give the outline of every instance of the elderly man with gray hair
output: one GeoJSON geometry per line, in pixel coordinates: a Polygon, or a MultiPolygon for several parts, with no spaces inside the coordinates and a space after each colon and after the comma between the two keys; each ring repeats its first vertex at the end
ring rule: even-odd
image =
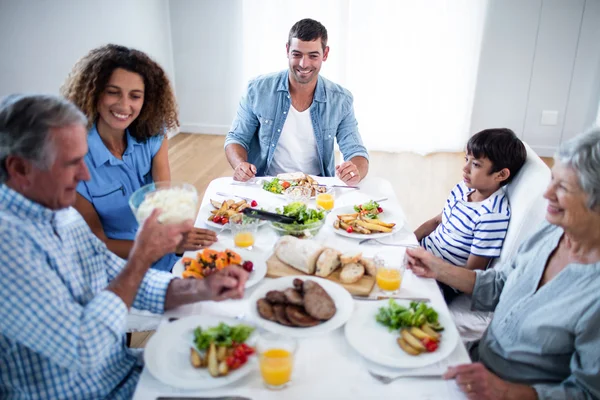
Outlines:
{"type": "Polygon", "coordinates": [[[135,350],[128,349],[125,342],[125,327],[128,310],[133,306],[157,313],[191,302],[242,297],[247,275],[242,269],[229,267],[203,280],[180,280],[167,273],[149,269],[153,262],[174,250],[192,226],[191,222],[163,225],[156,220],[161,211],[155,211],[142,225],[127,262],[116,256],[93,234],[81,216],[71,207],[75,200],[78,181],[90,179],[84,158],[87,152],[86,118],[74,105],[59,97],[38,95],[30,96],[13,95],[0,102],[0,269],[0,399],[37,398],[50,399],[130,398],[133,394],[142,365],[135,350]]]}
{"type": "Polygon", "coordinates": [[[476,363],[451,367],[446,374],[446,379],[454,379],[470,399],[600,399],[600,129],[596,128],[562,144],[555,158],[551,181],[544,195],[548,201],[546,220],[538,230],[520,246],[518,253],[512,261],[493,269],[473,271],[456,268],[422,249],[409,250],[409,267],[418,275],[432,278],[472,295],[473,308],[484,311],[494,311],[493,319],[480,341],[470,344],[470,358],[476,363]]]}

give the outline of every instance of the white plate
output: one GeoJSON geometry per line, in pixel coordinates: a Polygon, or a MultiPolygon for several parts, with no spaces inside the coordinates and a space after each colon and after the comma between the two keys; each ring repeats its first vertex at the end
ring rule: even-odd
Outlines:
{"type": "MultiPolygon", "coordinates": [[[[165,384],[182,389],[211,389],[227,385],[243,377],[256,368],[257,363],[255,355],[250,356],[247,363],[238,369],[231,372],[226,376],[214,378],[210,375],[207,368],[194,369],[190,362],[190,347],[194,346],[194,330],[199,326],[206,328],[216,326],[221,322],[231,325],[237,325],[243,323],[238,320],[220,317],[193,315],[163,325],[158,330],[149,340],[144,351],[145,366],[155,378],[165,384]]],[[[246,341],[252,344],[255,333],[246,341]]]]}
{"type": "MultiPolygon", "coordinates": [[[[243,261],[252,261],[254,270],[250,274],[248,281],[246,283],[245,287],[248,288],[255,285],[265,277],[267,271],[266,262],[266,258],[259,252],[255,252],[243,249],[240,249],[231,247],[231,249],[240,255],[243,261]]],[[[172,270],[172,274],[180,278],[185,269],[181,258],[175,264],[172,270]]],[[[216,243],[209,248],[219,251],[223,251],[228,248],[217,241],[216,243]]],[[[195,258],[197,253],[203,250],[198,251],[192,251],[186,252],[182,258],[185,257],[195,258]]]]}
{"type": "Polygon", "coordinates": [[[267,281],[255,290],[249,299],[250,313],[251,319],[259,326],[271,332],[300,338],[318,336],[336,329],[344,324],[351,317],[354,307],[354,302],[349,292],[341,286],[331,281],[320,278],[308,276],[288,276],[267,281]],[[266,293],[272,290],[284,290],[293,286],[293,280],[297,278],[304,280],[312,280],[318,283],[329,295],[333,300],[336,306],[336,314],[329,320],[313,327],[288,327],[262,318],[258,313],[256,304],[259,299],[265,297],[266,293]]]}
{"type": "MultiPolygon", "coordinates": [[[[352,317],[347,323],[345,329],[345,336],[351,346],[365,358],[375,363],[394,368],[414,368],[421,367],[435,363],[444,359],[450,355],[458,343],[459,335],[451,318],[447,313],[437,310],[440,323],[445,329],[441,332],[442,336],[439,347],[434,353],[423,353],[417,356],[412,356],[404,352],[397,343],[399,331],[389,331],[387,327],[377,322],[375,318],[379,308],[388,305],[388,300],[384,300],[361,305],[360,309],[354,313],[352,317]]],[[[395,300],[398,304],[408,307],[411,301],[395,300]]]]}
{"type": "Polygon", "coordinates": [[[339,214],[351,214],[356,213],[353,206],[344,206],[332,210],[327,217],[326,224],[332,227],[333,231],[337,234],[343,236],[355,239],[376,239],[393,235],[403,227],[404,222],[401,216],[388,208],[384,208],[384,213],[379,214],[382,221],[389,223],[395,223],[396,225],[392,228],[392,232],[386,232],[367,234],[355,233],[357,232],[349,233],[342,229],[337,229],[333,228],[333,224],[339,214]]]}
{"type": "MultiPolygon", "coordinates": [[[[255,184],[259,186],[261,190],[265,192],[275,196],[280,199],[285,200],[287,200],[284,194],[282,193],[274,193],[263,189],[263,185],[265,182],[269,182],[276,177],[263,177],[257,180],[256,180],[255,184]]],[[[327,190],[323,193],[331,193],[333,190],[333,188],[327,186],[326,189],[327,190]]],[[[314,180],[318,182],[318,181],[317,177],[311,175],[311,176],[314,180]]],[[[314,200],[316,199],[316,195],[311,197],[310,196],[310,200],[314,200]]]]}
{"type": "MultiPolygon", "coordinates": [[[[199,211],[199,215],[202,215],[203,220],[205,224],[209,227],[215,228],[220,230],[223,229],[229,229],[229,223],[224,225],[216,223],[208,219],[209,216],[211,216],[211,212],[214,208],[209,200],[209,202],[201,207],[199,211]]],[[[268,211],[274,209],[274,207],[267,204],[263,204],[263,202],[257,204],[258,209],[263,208],[268,211]]],[[[213,199],[221,201],[228,200],[222,196],[218,196],[214,195],[213,199]]],[[[264,220],[260,220],[258,223],[259,227],[264,225],[268,222],[264,220]]]]}

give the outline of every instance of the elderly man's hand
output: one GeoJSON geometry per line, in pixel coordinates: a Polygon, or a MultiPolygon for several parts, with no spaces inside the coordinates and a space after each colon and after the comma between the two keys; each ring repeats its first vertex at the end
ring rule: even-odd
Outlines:
{"type": "Polygon", "coordinates": [[[413,271],[414,274],[420,277],[423,277],[437,279],[440,268],[444,265],[444,261],[421,247],[411,249],[410,248],[406,250],[407,260],[407,268],[413,271]]]}
{"type": "Polygon", "coordinates": [[[229,299],[239,299],[243,297],[245,288],[245,285],[249,275],[245,270],[237,266],[230,266],[210,275],[201,281],[201,282],[205,284],[205,298],[208,300],[219,301],[229,299]]]}
{"type": "Polygon", "coordinates": [[[255,176],[257,171],[256,167],[254,165],[247,162],[242,162],[237,165],[234,171],[233,179],[236,181],[246,182],[247,181],[255,176]]]}
{"type": "Polygon", "coordinates": [[[131,251],[131,255],[142,260],[150,265],[167,254],[175,252],[177,248],[181,243],[185,234],[189,232],[193,229],[193,223],[191,220],[176,224],[162,224],[158,222],[158,217],[162,211],[155,209],[149,217],[144,222],[138,233],[131,251]]]}
{"type": "Polygon", "coordinates": [[[194,227],[191,231],[184,235],[183,241],[178,247],[175,253],[182,253],[185,251],[193,251],[208,247],[217,242],[217,235],[214,231],[206,229],[196,228],[194,227]]]}
{"type": "Polygon", "coordinates": [[[336,175],[346,184],[352,186],[357,185],[361,181],[361,177],[359,171],[357,167],[354,163],[350,161],[346,161],[336,167],[336,175]]]}
{"type": "Polygon", "coordinates": [[[481,363],[474,363],[472,364],[466,364],[448,368],[447,372],[444,375],[444,379],[454,379],[462,391],[467,395],[468,399],[487,400],[498,400],[503,399],[509,388],[509,384],[492,373],[481,363]]]}

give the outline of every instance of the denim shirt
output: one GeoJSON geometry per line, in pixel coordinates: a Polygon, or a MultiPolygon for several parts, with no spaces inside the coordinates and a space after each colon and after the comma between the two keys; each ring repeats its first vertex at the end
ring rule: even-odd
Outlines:
{"type": "MultiPolygon", "coordinates": [[[[289,88],[288,70],[262,76],[250,81],[246,95],[241,99],[237,113],[225,142],[225,147],[233,143],[241,145],[248,152],[248,162],[256,166],[258,176],[265,175],[271,164],[291,103],[289,88]]],[[[339,85],[319,76],[314,95],[313,103],[310,107],[310,113],[318,150],[322,176],[335,176],[334,139],[335,138],[345,161],[359,155],[368,159],[368,153],[362,142],[353,110],[353,98],[350,92],[339,85]]]]}

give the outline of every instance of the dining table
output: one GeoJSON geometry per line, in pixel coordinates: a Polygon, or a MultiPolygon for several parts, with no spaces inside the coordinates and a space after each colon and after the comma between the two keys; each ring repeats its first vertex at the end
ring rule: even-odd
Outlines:
{"type": "MultiPolygon", "coordinates": [[[[376,364],[360,355],[346,340],[343,326],[319,336],[298,339],[298,348],[295,354],[292,381],[283,390],[269,390],[263,383],[258,367],[242,378],[226,386],[208,390],[192,390],[173,387],[158,380],[144,367],[133,398],[137,400],[164,398],[224,398],[239,396],[251,399],[362,399],[466,399],[454,380],[444,380],[441,376],[449,366],[470,363],[470,359],[461,339],[445,359],[430,365],[417,368],[392,368],[376,364]],[[391,383],[383,383],[372,376],[370,372],[396,378],[391,383]]],[[[342,181],[334,177],[317,177],[318,183],[329,186],[343,186],[330,188],[335,200],[335,208],[361,204],[370,200],[386,199],[380,203],[383,208],[393,210],[398,228],[392,235],[380,239],[380,243],[359,244],[357,239],[336,234],[333,227],[327,224],[312,238],[305,240],[314,240],[340,251],[360,251],[366,257],[383,255],[403,260],[407,246],[419,245],[415,236],[407,224],[404,212],[390,182],[379,177],[368,176],[359,183],[357,188],[345,188],[342,181]]],[[[287,204],[284,196],[267,192],[262,188],[261,181],[266,178],[256,178],[247,183],[235,182],[230,176],[214,179],[206,188],[195,223],[196,227],[207,228],[208,212],[211,198],[245,198],[255,200],[258,208],[273,209],[287,204]]],[[[185,305],[164,313],[158,330],[175,319],[193,315],[210,315],[249,321],[250,297],[262,282],[247,289],[243,299],[218,302],[208,301],[185,305]]],[[[416,297],[430,299],[429,305],[440,312],[450,313],[434,279],[417,278],[410,270],[405,270],[398,296],[409,298],[416,297]]],[[[279,238],[276,232],[267,224],[258,229],[252,251],[264,254],[265,258],[273,252],[273,247],[279,238]]],[[[228,229],[220,229],[217,236],[220,244],[234,247],[233,239],[228,229]]],[[[353,298],[354,313],[369,304],[370,300],[353,298]]],[[[371,297],[376,297],[381,294],[375,284],[371,297]]],[[[315,200],[311,199],[308,206],[315,207],[315,200]]]]}

